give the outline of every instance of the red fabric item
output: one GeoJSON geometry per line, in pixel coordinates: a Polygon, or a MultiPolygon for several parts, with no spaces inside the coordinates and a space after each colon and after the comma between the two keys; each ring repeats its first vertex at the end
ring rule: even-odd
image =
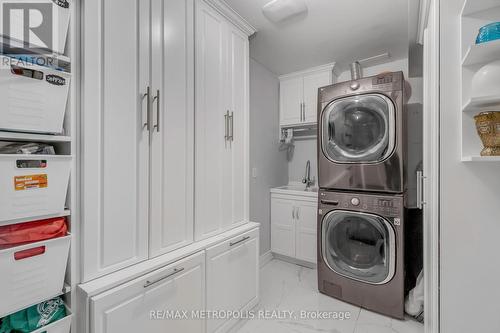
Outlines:
{"type": "Polygon", "coordinates": [[[62,217],[58,218],[55,218],[18,224],[5,226],[0,226],[0,249],[4,249],[49,239],[65,236],[67,235],[67,229],[66,218],[62,217]]]}

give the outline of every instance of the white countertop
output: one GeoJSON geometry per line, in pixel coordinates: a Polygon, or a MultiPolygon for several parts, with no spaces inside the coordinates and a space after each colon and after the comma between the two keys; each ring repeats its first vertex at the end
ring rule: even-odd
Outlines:
{"type": "Polygon", "coordinates": [[[318,188],[316,187],[312,187],[308,189],[307,190],[305,185],[300,183],[290,183],[289,185],[273,188],[271,189],[271,193],[284,194],[285,194],[308,197],[317,198],[318,196],[318,188]]]}

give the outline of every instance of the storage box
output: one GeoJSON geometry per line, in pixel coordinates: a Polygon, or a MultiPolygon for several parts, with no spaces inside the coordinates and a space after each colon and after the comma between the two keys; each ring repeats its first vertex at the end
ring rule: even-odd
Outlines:
{"type": "Polygon", "coordinates": [[[43,216],[60,213],[64,211],[67,191],[71,166],[71,156],[51,155],[32,155],[0,154],[0,225],[8,224],[10,220],[43,216]]]}
{"type": "Polygon", "coordinates": [[[39,133],[62,133],[64,118],[68,96],[71,74],[36,65],[17,59],[0,56],[0,99],[2,103],[2,111],[0,119],[0,129],[14,131],[19,131],[39,133]]]}
{"type": "Polygon", "coordinates": [[[0,318],[8,314],[12,313],[60,294],[63,290],[65,273],[68,259],[71,236],[67,236],[29,244],[3,250],[0,250],[0,266],[3,272],[0,276],[0,293],[2,301],[0,303],[0,318]]]}
{"type": "MultiPolygon", "coordinates": [[[[17,0],[13,1],[3,1],[0,7],[0,17],[11,21],[18,20],[22,25],[22,19],[23,11],[31,10],[34,20],[41,19],[41,24],[38,31],[34,29],[30,33],[29,40],[25,40],[20,25],[12,25],[9,33],[5,33],[10,40],[10,44],[18,48],[22,48],[25,42],[29,43],[29,49],[39,48],[44,51],[49,52],[47,51],[63,54],[65,50],[69,28],[70,19],[73,2],[73,0],[17,0]]],[[[40,23],[34,22],[30,25],[36,24],[40,23]]]]}
{"type": "Polygon", "coordinates": [[[72,319],[73,315],[68,307],[66,307],[67,315],[63,318],[57,321],[45,326],[38,329],[30,333],[69,333],[70,331],[72,319]]]}

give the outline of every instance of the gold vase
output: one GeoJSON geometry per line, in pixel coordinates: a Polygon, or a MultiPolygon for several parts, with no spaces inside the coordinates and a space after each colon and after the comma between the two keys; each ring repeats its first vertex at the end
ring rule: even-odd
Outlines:
{"type": "Polygon", "coordinates": [[[481,152],[481,156],[500,156],[500,111],[490,111],[486,112],[482,112],[474,117],[476,124],[477,131],[483,143],[484,148],[481,152]]]}

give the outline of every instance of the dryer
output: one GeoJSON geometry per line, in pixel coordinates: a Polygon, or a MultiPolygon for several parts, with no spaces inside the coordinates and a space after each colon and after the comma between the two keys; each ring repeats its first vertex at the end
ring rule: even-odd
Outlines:
{"type": "Polygon", "coordinates": [[[318,147],[319,187],[325,189],[334,189],[356,191],[366,191],[390,193],[403,193],[407,190],[406,177],[407,151],[404,77],[402,72],[394,72],[336,84],[319,89],[318,109],[318,147]]]}
{"type": "Polygon", "coordinates": [[[367,309],[400,319],[404,318],[404,251],[405,195],[374,194],[325,191],[321,190],[319,194],[318,237],[318,287],[320,292],[367,309]]]}

